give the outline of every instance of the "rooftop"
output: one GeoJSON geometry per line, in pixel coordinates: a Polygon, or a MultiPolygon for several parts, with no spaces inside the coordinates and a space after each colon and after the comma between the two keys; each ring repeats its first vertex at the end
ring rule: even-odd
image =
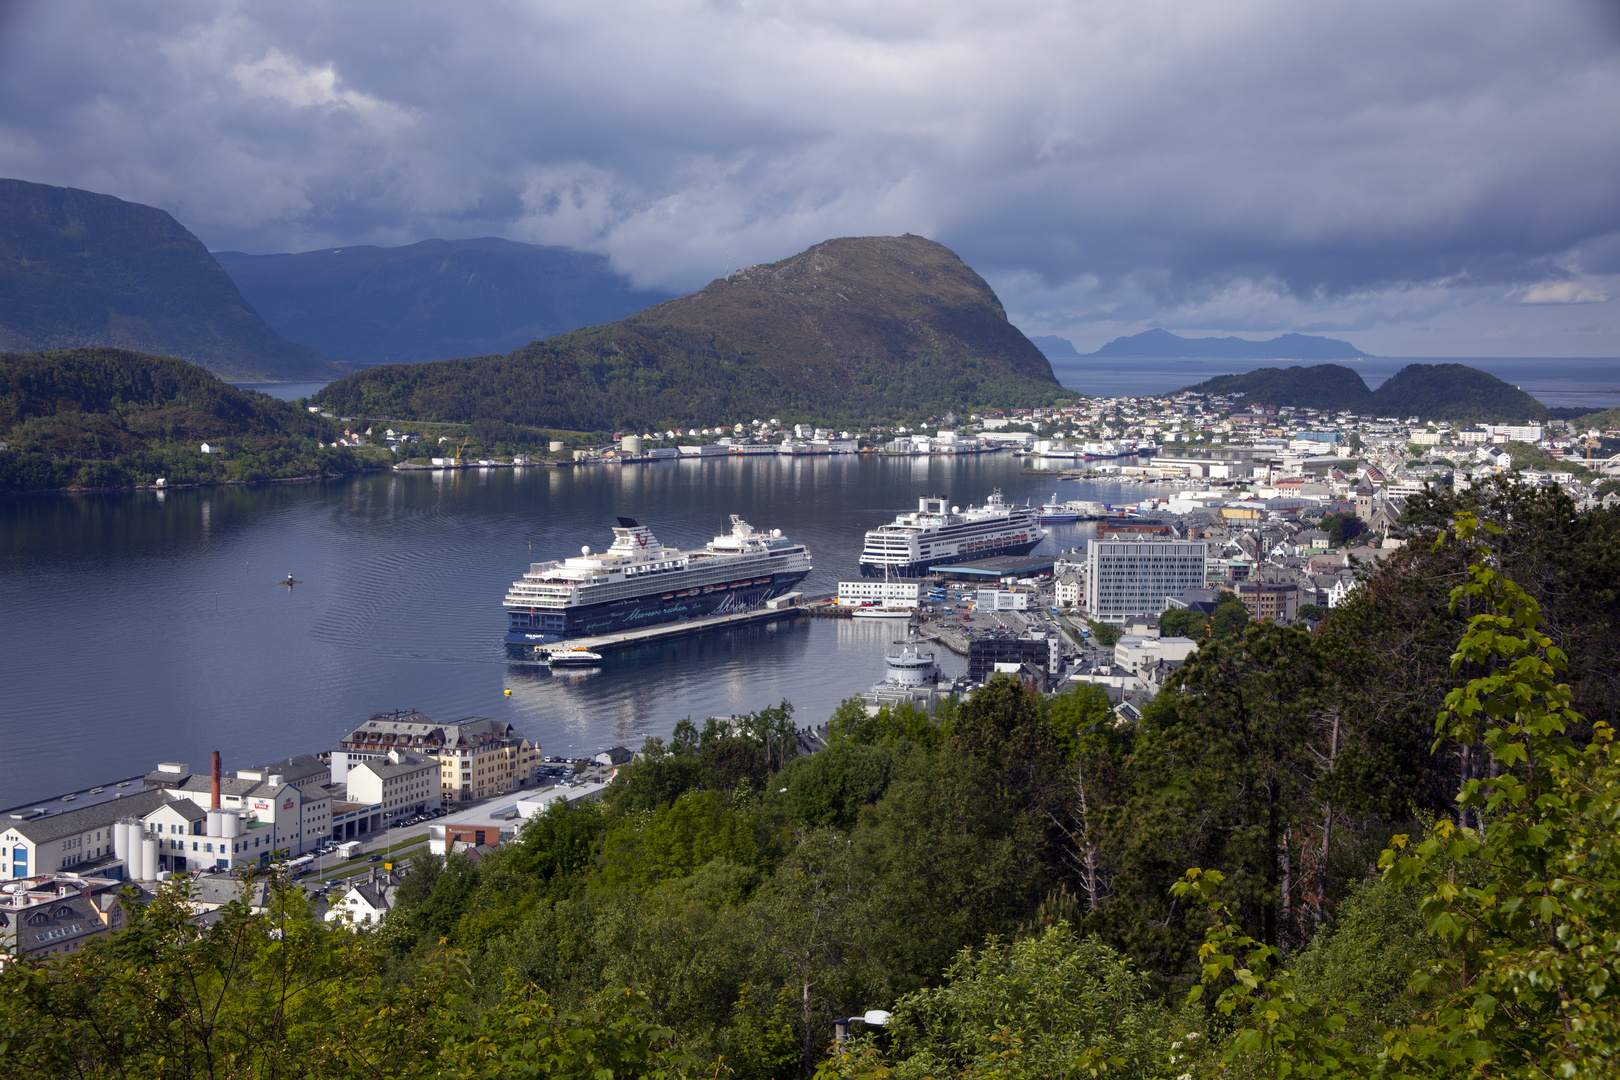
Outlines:
{"type": "Polygon", "coordinates": [[[108,826],[123,818],[142,817],[171,800],[163,790],[146,790],[114,800],[32,818],[26,816],[29,812],[14,812],[5,818],[0,818],[0,831],[15,831],[37,844],[108,826]]]}

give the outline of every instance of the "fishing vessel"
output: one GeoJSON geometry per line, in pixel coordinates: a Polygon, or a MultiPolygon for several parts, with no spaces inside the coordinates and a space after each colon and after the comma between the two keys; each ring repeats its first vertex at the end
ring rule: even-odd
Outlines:
{"type": "Polygon", "coordinates": [[[733,514],[729,531],[701,548],[687,551],[664,547],[647,526],[627,517],[618,517],[612,545],[605,552],[593,553],[587,545],[578,557],[535,563],[509,589],[502,603],[510,620],[505,642],[514,647],[543,647],[571,638],[606,634],[702,616],[744,611],[792,591],[812,569],[809,552],[777,531],[761,532],[733,514]]]}
{"type": "Polygon", "coordinates": [[[1079,510],[1071,504],[1058,502],[1055,491],[1050,502],[1039,507],[1037,514],[1037,519],[1041,524],[1062,523],[1073,523],[1079,520],[1079,510]]]}
{"type": "Polygon", "coordinates": [[[916,511],[899,514],[893,522],[867,532],[859,562],[863,576],[881,576],[888,572],[900,577],[925,575],[929,567],[1003,555],[1026,555],[1047,536],[1033,507],[1007,504],[998,488],[982,506],[961,509],[936,496],[922,498],[916,511]]]}

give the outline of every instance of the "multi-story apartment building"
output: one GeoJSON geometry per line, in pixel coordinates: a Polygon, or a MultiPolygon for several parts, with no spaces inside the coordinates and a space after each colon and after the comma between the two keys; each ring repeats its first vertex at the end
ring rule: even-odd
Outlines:
{"type": "Polygon", "coordinates": [[[406,750],[395,749],[380,757],[367,759],[348,769],[346,779],[348,798],[352,802],[379,805],[385,817],[390,818],[413,812],[437,809],[442,804],[441,765],[438,759],[406,750]]]}
{"type": "Polygon", "coordinates": [[[342,753],[345,768],[351,769],[367,758],[377,759],[396,749],[435,758],[439,764],[440,797],[444,803],[464,803],[515,790],[531,782],[541,761],[541,748],[516,733],[512,724],[481,717],[471,717],[453,722],[435,722],[418,712],[377,713],[344,737],[333,756],[335,772],[342,753]]]}
{"type": "Polygon", "coordinates": [[[1281,624],[1292,623],[1297,617],[1299,602],[1299,588],[1293,584],[1251,581],[1236,583],[1235,592],[1253,619],[1272,621],[1281,624]]]}
{"type": "Polygon", "coordinates": [[[1209,544],[1205,541],[1150,540],[1094,540],[1087,546],[1085,583],[1086,609],[1095,620],[1120,625],[1128,615],[1161,613],[1166,606],[1166,597],[1205,587],[1209,544]]]}

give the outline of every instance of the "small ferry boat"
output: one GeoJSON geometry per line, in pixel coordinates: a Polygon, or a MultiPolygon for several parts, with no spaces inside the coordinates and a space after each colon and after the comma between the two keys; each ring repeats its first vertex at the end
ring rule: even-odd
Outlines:
{"type": "Polygon", "coordinates": [[[574,667],[597,666],[603,662],[603,655],[583,648],[569,648],[571,649],[553,650],[544,654],[544,662],[553,667],[574,667]]]}

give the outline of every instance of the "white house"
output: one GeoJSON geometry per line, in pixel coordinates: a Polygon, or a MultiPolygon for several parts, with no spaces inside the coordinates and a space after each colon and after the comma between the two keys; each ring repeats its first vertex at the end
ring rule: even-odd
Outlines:
{"type": "Polygon", "coordinates": [[[355,883],[330,907],[325,916],[326,921],[346,920],[355,925],[368,925],[380,923],[393,906],[399,883],[399,875],[377,867],[368,879],[355,883]]]}
{"type": "Polygon", "coordinates": [[[395,748],[382,757],[367,760],[347,770],[345,780],[348,801],[360,804],[381,806],[385,816],[390,817],[427,810],[437,810],[441,804],[440,775],[441,768],[439,759],[395,748]]]}

